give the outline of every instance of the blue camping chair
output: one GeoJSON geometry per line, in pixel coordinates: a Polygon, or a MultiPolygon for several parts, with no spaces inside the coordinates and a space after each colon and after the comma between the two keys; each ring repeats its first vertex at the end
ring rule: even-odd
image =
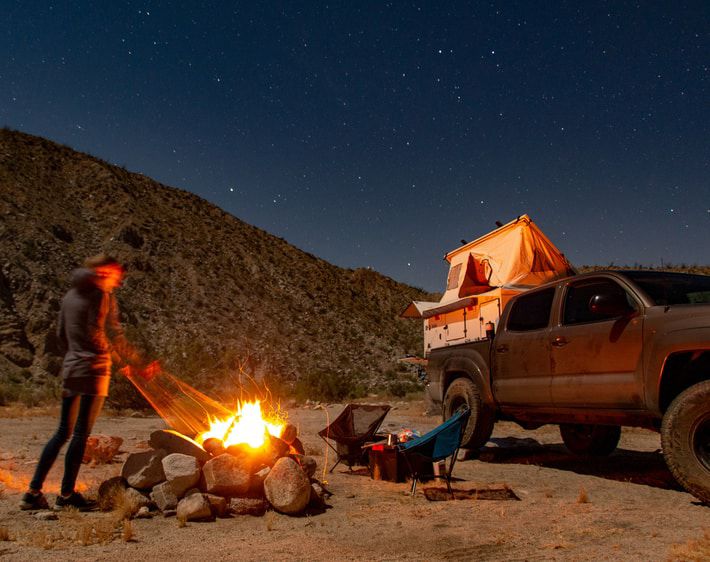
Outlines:
{"type": "Polygon", "coordinates": [[[449,493],[453,496],[453,492],[450,484],[451,474],[455,464],[463,433],[471,413],[470,409],[464,406],[445,422],[422,436],[398,445],[398,450],[405,459],[412,478],[411,494],[415,495],[417,482],[422,476],[432,476],[433,463],[451,457],[449,466],[444,475],[449,493]]]}

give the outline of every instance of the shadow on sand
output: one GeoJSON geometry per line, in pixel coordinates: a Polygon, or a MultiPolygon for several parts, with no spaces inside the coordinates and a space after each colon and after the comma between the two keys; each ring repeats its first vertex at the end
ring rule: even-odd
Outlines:
{"type": "Polygon", "coordinates": [[[466,458],[476,458],[483,462],[495,464],[525,464],[570,471],[575,473],[671,490],[682,490],[666,466],[660,450],[650,452],[618,449],[608,457],[581,457],[573,455],[561,444],[543,445],[533,438],[492,438],[487,446],[466,458]]]}

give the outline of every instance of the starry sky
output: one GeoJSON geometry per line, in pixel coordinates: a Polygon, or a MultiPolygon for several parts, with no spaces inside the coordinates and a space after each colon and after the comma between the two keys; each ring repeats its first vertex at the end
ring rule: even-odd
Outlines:
{"type": "Polygon", "coordinates": [[[57,2],[4,0],[0,30],[0,125],[45,137],[197,194],[241,219],[342,267],[370,267],[399,281],[430,290],[443,290],[447,273],[444,253],[526,212],[574,264],[710,264],[710,99],[708,88],[710,9],[708,2],[546,1],[469,2],[271,1],[57,2]]]}

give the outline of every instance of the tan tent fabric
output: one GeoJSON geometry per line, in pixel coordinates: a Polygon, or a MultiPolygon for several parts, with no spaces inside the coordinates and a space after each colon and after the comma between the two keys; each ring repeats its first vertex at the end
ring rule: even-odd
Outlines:
{"type": "Polygon", "coordinates": [[[527,215],[522,215],[513,221],[447,254],[445,258],[451,265],[446,291],[439,305],[456,301],[463,297],[485,293],[496,287],[524,289],[575,273],[574,269],[564,256],[549,240],[527,215]]]}

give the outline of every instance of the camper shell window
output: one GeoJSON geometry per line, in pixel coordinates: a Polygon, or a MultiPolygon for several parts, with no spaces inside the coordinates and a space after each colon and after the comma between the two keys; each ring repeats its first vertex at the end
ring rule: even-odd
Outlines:
{"type": "Polygon", "coordinates": [[[451,267],[447,281],[447,291],[458,287],[459,281],[460,272],[462,264],[459,263],[451,267]]]}

